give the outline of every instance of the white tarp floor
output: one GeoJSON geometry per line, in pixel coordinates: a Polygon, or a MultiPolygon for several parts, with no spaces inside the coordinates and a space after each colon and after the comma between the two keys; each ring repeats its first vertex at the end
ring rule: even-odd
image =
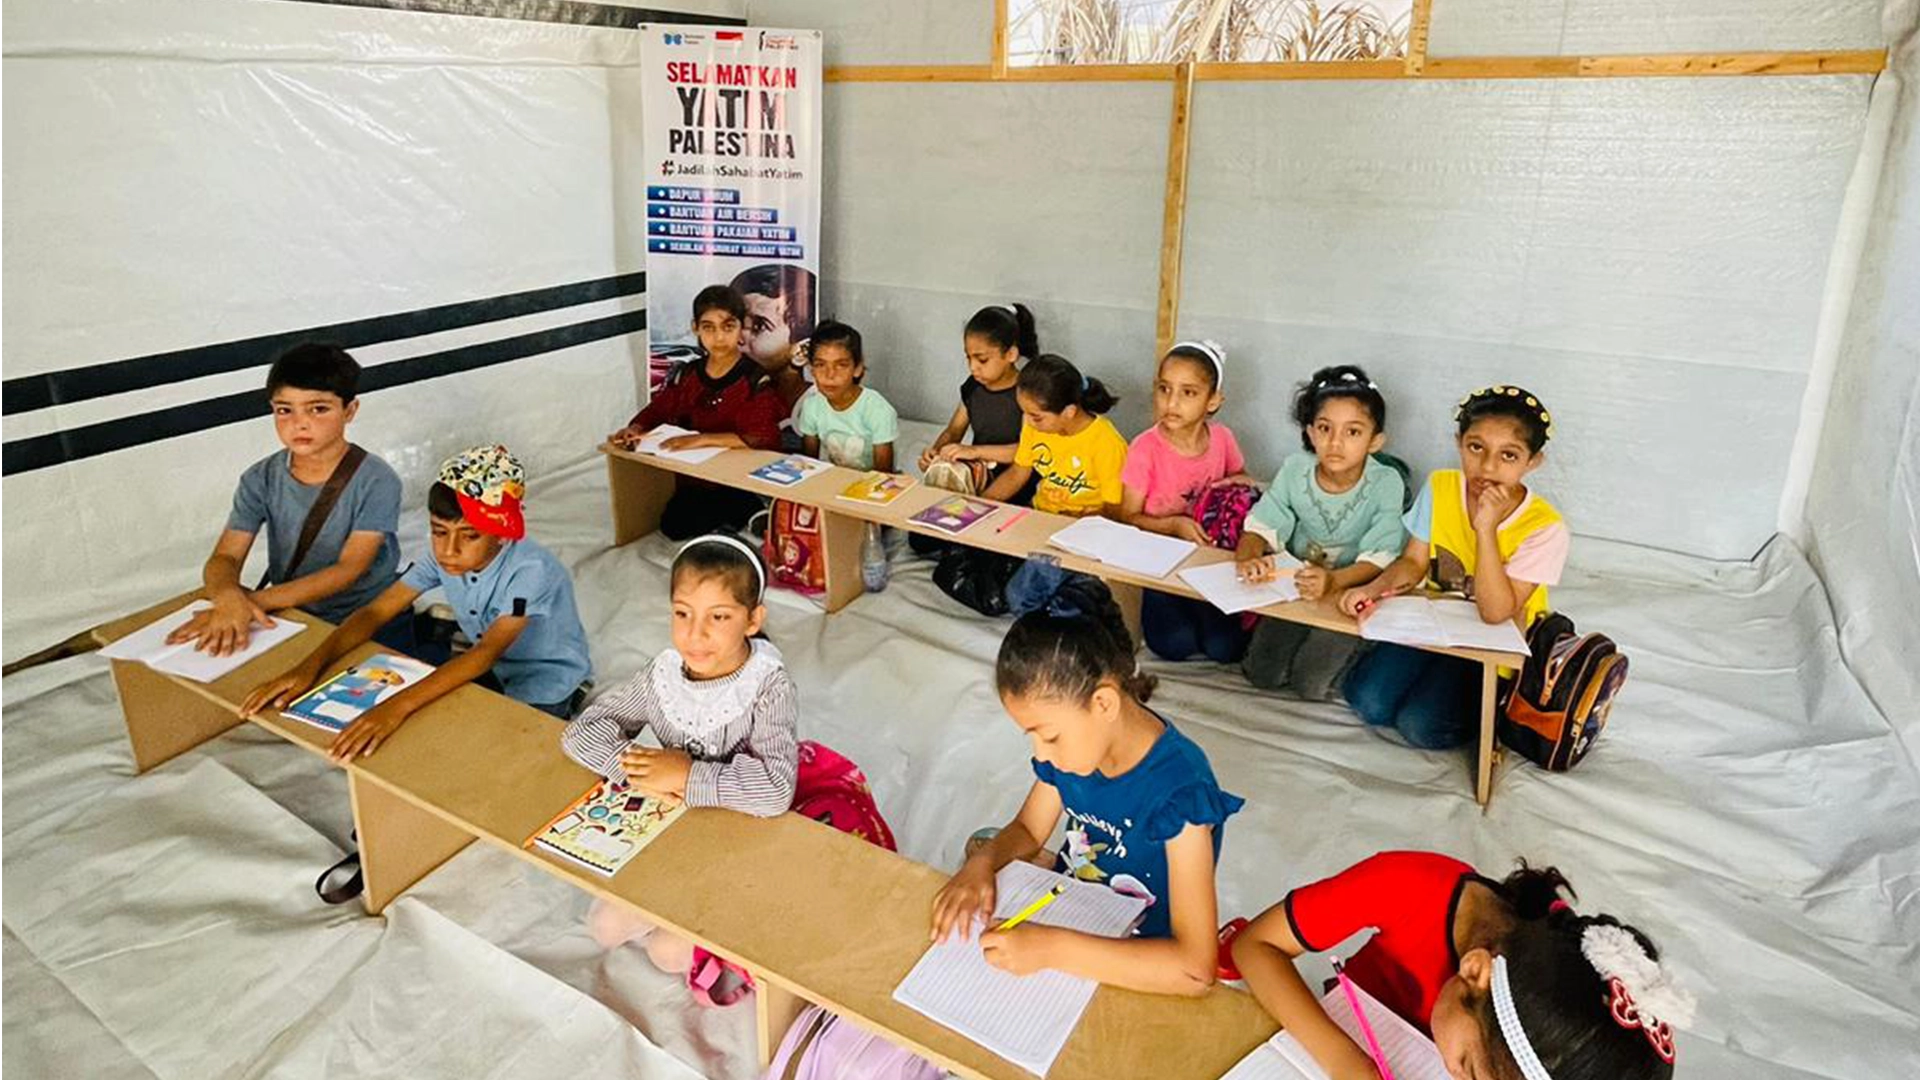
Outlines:
{"type": "MultiPolygon", "coordinates": [[[[1253,914],[1286,891],[1381,848],[1445,849],[1497,874],[1517,856],[1562,867],[1581,890],[1581,908],[1616,912],[1650,932],[1701,996],[1700,1020],[1680,1048],[1681,1076],[1700,1078],[1912,1077],[1920,1060],[1920,774],[1838,657],[1830,610],[1817,577],[1787,544],[1776,544],[1751,566],[1712,563],[1583,540],[1555,605],[1616,638],[1632,656],[1632,676],[1598,752],[1568,776],[1509,765],[1486,816],[1471,801],[1465,756],[1411,751],[1371,734],[1343,709],[1254,693],[1235,672],[1206,664],[1152,665],[1163,681],[1154,702],[1206,748],[1224,785],[1250,801],[1229,826],[1219,882],[1223,915],[1253,914]]],[[[5,683],[4,836],[4,1068],[19,1075],[194,1080],[234,1077],[747,1077],[753,1074],[752,1009],[701,1010],[632,948],[604,955],[584,933],[585,896],[505,854],[475,844],[377,918],[318,903],[309,884],[343,844],[350,820],[342,775],[248,726],[136,779],[104,661],[92,657],[34,670],[5,683]]],[[[952,866],[969,831],[1010,817],[1030,779],[1023,739],[991,691],[991,660],[1005,624],[966,613],[931,587],[927,563],[900,554],[892,586],[830,618],[796,597],[775,603],[770,628],[801,688],[804,735],[832,744],[862,764],[908,856],[952,866]]],[[[663,538],[609,550],[604,470],[596,458],[542,481],[531,494],[531,531],[572,566],[602,689],[630,675],[668,641],[663,538]]],[[[418,552],[425,521],[408,522],[403,540],[418,552]]]]}

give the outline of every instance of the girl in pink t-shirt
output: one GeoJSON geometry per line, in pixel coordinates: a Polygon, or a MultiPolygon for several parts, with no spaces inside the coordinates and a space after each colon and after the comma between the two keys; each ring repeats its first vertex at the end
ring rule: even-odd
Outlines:
{"type": "MultiPolygon", "coordinates": [[[[1191,513],[1195,501],[1211,487],[1224,483],[1253,483],[1234,435],[1227,427],[1211,419],[1223,404],[1224,350],[1214,342],[1177,343],[1160,362],[1154,390],[1155,424],[1131,443],[1122,474],[1123,494],[1119,517],[1130,525],[1207,545],[1210,541],[1191,513]]],[[[1143,599],[1142,633],[1154,653],[1168,660],[1185,660],[1198,654],[1221,663],[1237,662],[1245,649],[1248,635],[1238,616],[1227,616],[1206,602],[1149,591],[1143,599]]]]}

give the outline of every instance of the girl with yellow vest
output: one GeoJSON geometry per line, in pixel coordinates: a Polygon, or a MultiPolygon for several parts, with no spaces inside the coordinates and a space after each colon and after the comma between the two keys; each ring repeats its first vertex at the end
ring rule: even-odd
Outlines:
{"type": "MultiPolygon", "coordinates": [[[[1356,616],[1381,598],[1416,587],[1473,600],[1486,623],[1515,620],[1523,631],[1548,608],[1548,586],[1558,582],[1567,557],[1571,535],[1557,511],[1523,482],[1542,463],[1544,446],[1552,434],[1551,416],[1538,397],[1517,386],[1497,385],[1470,393],[1455,410],[1461,468],[1432,472],[1404,522],[1411,537],[1400,557],[1371,582],[1343,593],[1341,610],[1356,616]]],[[[1480,667],[1471,661],[1383,642],[1360,659],[1345,678],[1342,693],[1367,724],[1393,727],[1416,748],[1443,749],[1464,744],[1474,731],[1478,713],[1480,667]]]]}

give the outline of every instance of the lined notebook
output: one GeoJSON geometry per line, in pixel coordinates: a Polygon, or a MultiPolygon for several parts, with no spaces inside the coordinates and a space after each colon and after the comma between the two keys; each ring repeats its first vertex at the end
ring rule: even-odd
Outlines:
{"type": "Polygon", "coordinates": [[[725,452],[724,448],[708,447],[683,450],[668,450],[662,445],[668,440],[678,436],[698,434],[694,431],[669,424],[663,424],[653,429],[633,447],[635,452],[651,455],[692,464],[702,463],[725,452]]]}
{"type": "Polygon", "coordinates": [[[1053,534],[1047,542],[1070,552],[1151,577],[1164,577],[1196,549],[1192,542],[1143,530],[1096,515],[1083,518],[1053,534]]]}
{"type": "MultiPolygon", "coordinates": [[[[996,969],[986,962],[978,944],[981,927],[961,936],[931,946],[895,991],[893,998],[1037,1076],[1044,1076],[1072,1033],[1098,985],[1092,981],[1051,969],[1020,977],[996,969]]],[[[1063,880],[1069,880],[1066,892],[1030,919],[1034,923],[1078,930],[1115,939],[1128,933],[1146,907],[1145,899],[1129,897],[1102,886],[1068,879],[1024,862],[1014,862],[998,871],[994,926],[1023,909],[1063,880]]]]}
{"type": "Polygon", "coordinates": [[[1280,573],[1274,581],[1252,584],[1240,580],[1236,563],[1227,561],[1180,571],[1179,577],[1225,614],[1236,614],[1272,604],[1296,600],[1299,596],[1291,572],[1302,565],[1285,552],[1273,556],[1280,573]]]}
{"type": "Polygon", "coordinates": [[[154,670],[205,683],[216,680],[303,631],[304,624],[292,618],[276,617],[272,628],[254,628],[244,649],[223,657],[196,651],[192,643],[168,645],[165,640],[168,634],[187,623],[194,614],[212,607],[209,601],[197,600],[175,612],[103,648],[100,654],[106,658],[142,662],[154,670]]]}
{"type": "Polygon", "coordinates": [[[1370,608],[1360,617],[1361,638],[1410,645],[1481,649],[1527,656],[1529,652],[1524,638],[1514,621],[1486,624],[1473,602],[1457,598],[1406,595],[1387,598],[1370,608]]]}
{"type": "MultiPolygon", "coordinates": [[[[1358,986],[1354,989],[1397,1080],[1451,1080],[1433,1042],[1358,986]]],[[[1283,1030],[1257,1048],[1220,1079],[1227,1080],[1328,1080],[1327,1075],[1291,1034],[1283,1030]]],[[[1328,1015],[1363,1048],[1367,1045],[1343,991],[1337,986],[1320,1000],[1328,1015]]]]}

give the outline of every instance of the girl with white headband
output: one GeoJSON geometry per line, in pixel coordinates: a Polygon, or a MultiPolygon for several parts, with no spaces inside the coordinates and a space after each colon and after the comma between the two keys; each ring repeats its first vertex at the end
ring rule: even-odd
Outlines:
{"type": "MultiPolygon", "coordinates": [[[[1159,363],[1154,384],[1154,424],[1131,442],[1121,476],[1123,491],[1119,517],[1137,527],[1209,546],[1213,543],[1194,515],[1195,504],[1214,486],[1230,483],[1253,484],[1236,437],[1229,428],[1213,419],[1223,404],[1225,350],[1213,341],[1183,341],[1171,347],[1159,363]]],[[[1248,636],[1239,616],[1225,615],[1208,602],[1149,591],[1142,602],[1142,633],[1148,648],[1164,659],[1182,661],[1198,655],[1223,664],[1240,660],[1248,636]]]]}
{"type": "MultiPolygon", "coordinates": [[[[777,648],[758,635],[765,621],[765,569],[753,549],[733,536],[716,534],[697,538],[682,547],[671,568],[671,645],[629,682],[596,701],[565,729],[561,746],[574,760],[613,781],[624,782],[647,795],[767,817],[783,814],[793,805],[798,767],[797,694],[777,648]],[[661,749],[642,747],[636,739],[650,729],[661,749]]],[[[665,970],[685,972],[692,959],[691,945],[612,905],[596,904],[589,918],[594,937],[607,949],[646,936],[649,955],[665,970]]]]}
{"type": "Polygon", "coordinates": [[[1378,1075],[1368,1053],[1334,1024],[1293,962],[1303,953],[1329,950],[1365,929],[1375,933],[1344,966],[1348,975],[1386,1006],[1430,1035],[1454,1080],[1667,1080],[1674,1074],[1674,1029],[1691,1022],[1694,1001],[1672,980],[1647,936],[1609,916],[1581,916],[1568,904],[1573,890],[1557,869],[1525,866],[1496,882],[1460,861],[1435,853],[1401,851],[1378,854],[1326,880],[1296,889],[1232,938],[1232,959],[1261,1004],[1305,1047],[1333,1080],[1371,1080],[1378,1075]]]}

